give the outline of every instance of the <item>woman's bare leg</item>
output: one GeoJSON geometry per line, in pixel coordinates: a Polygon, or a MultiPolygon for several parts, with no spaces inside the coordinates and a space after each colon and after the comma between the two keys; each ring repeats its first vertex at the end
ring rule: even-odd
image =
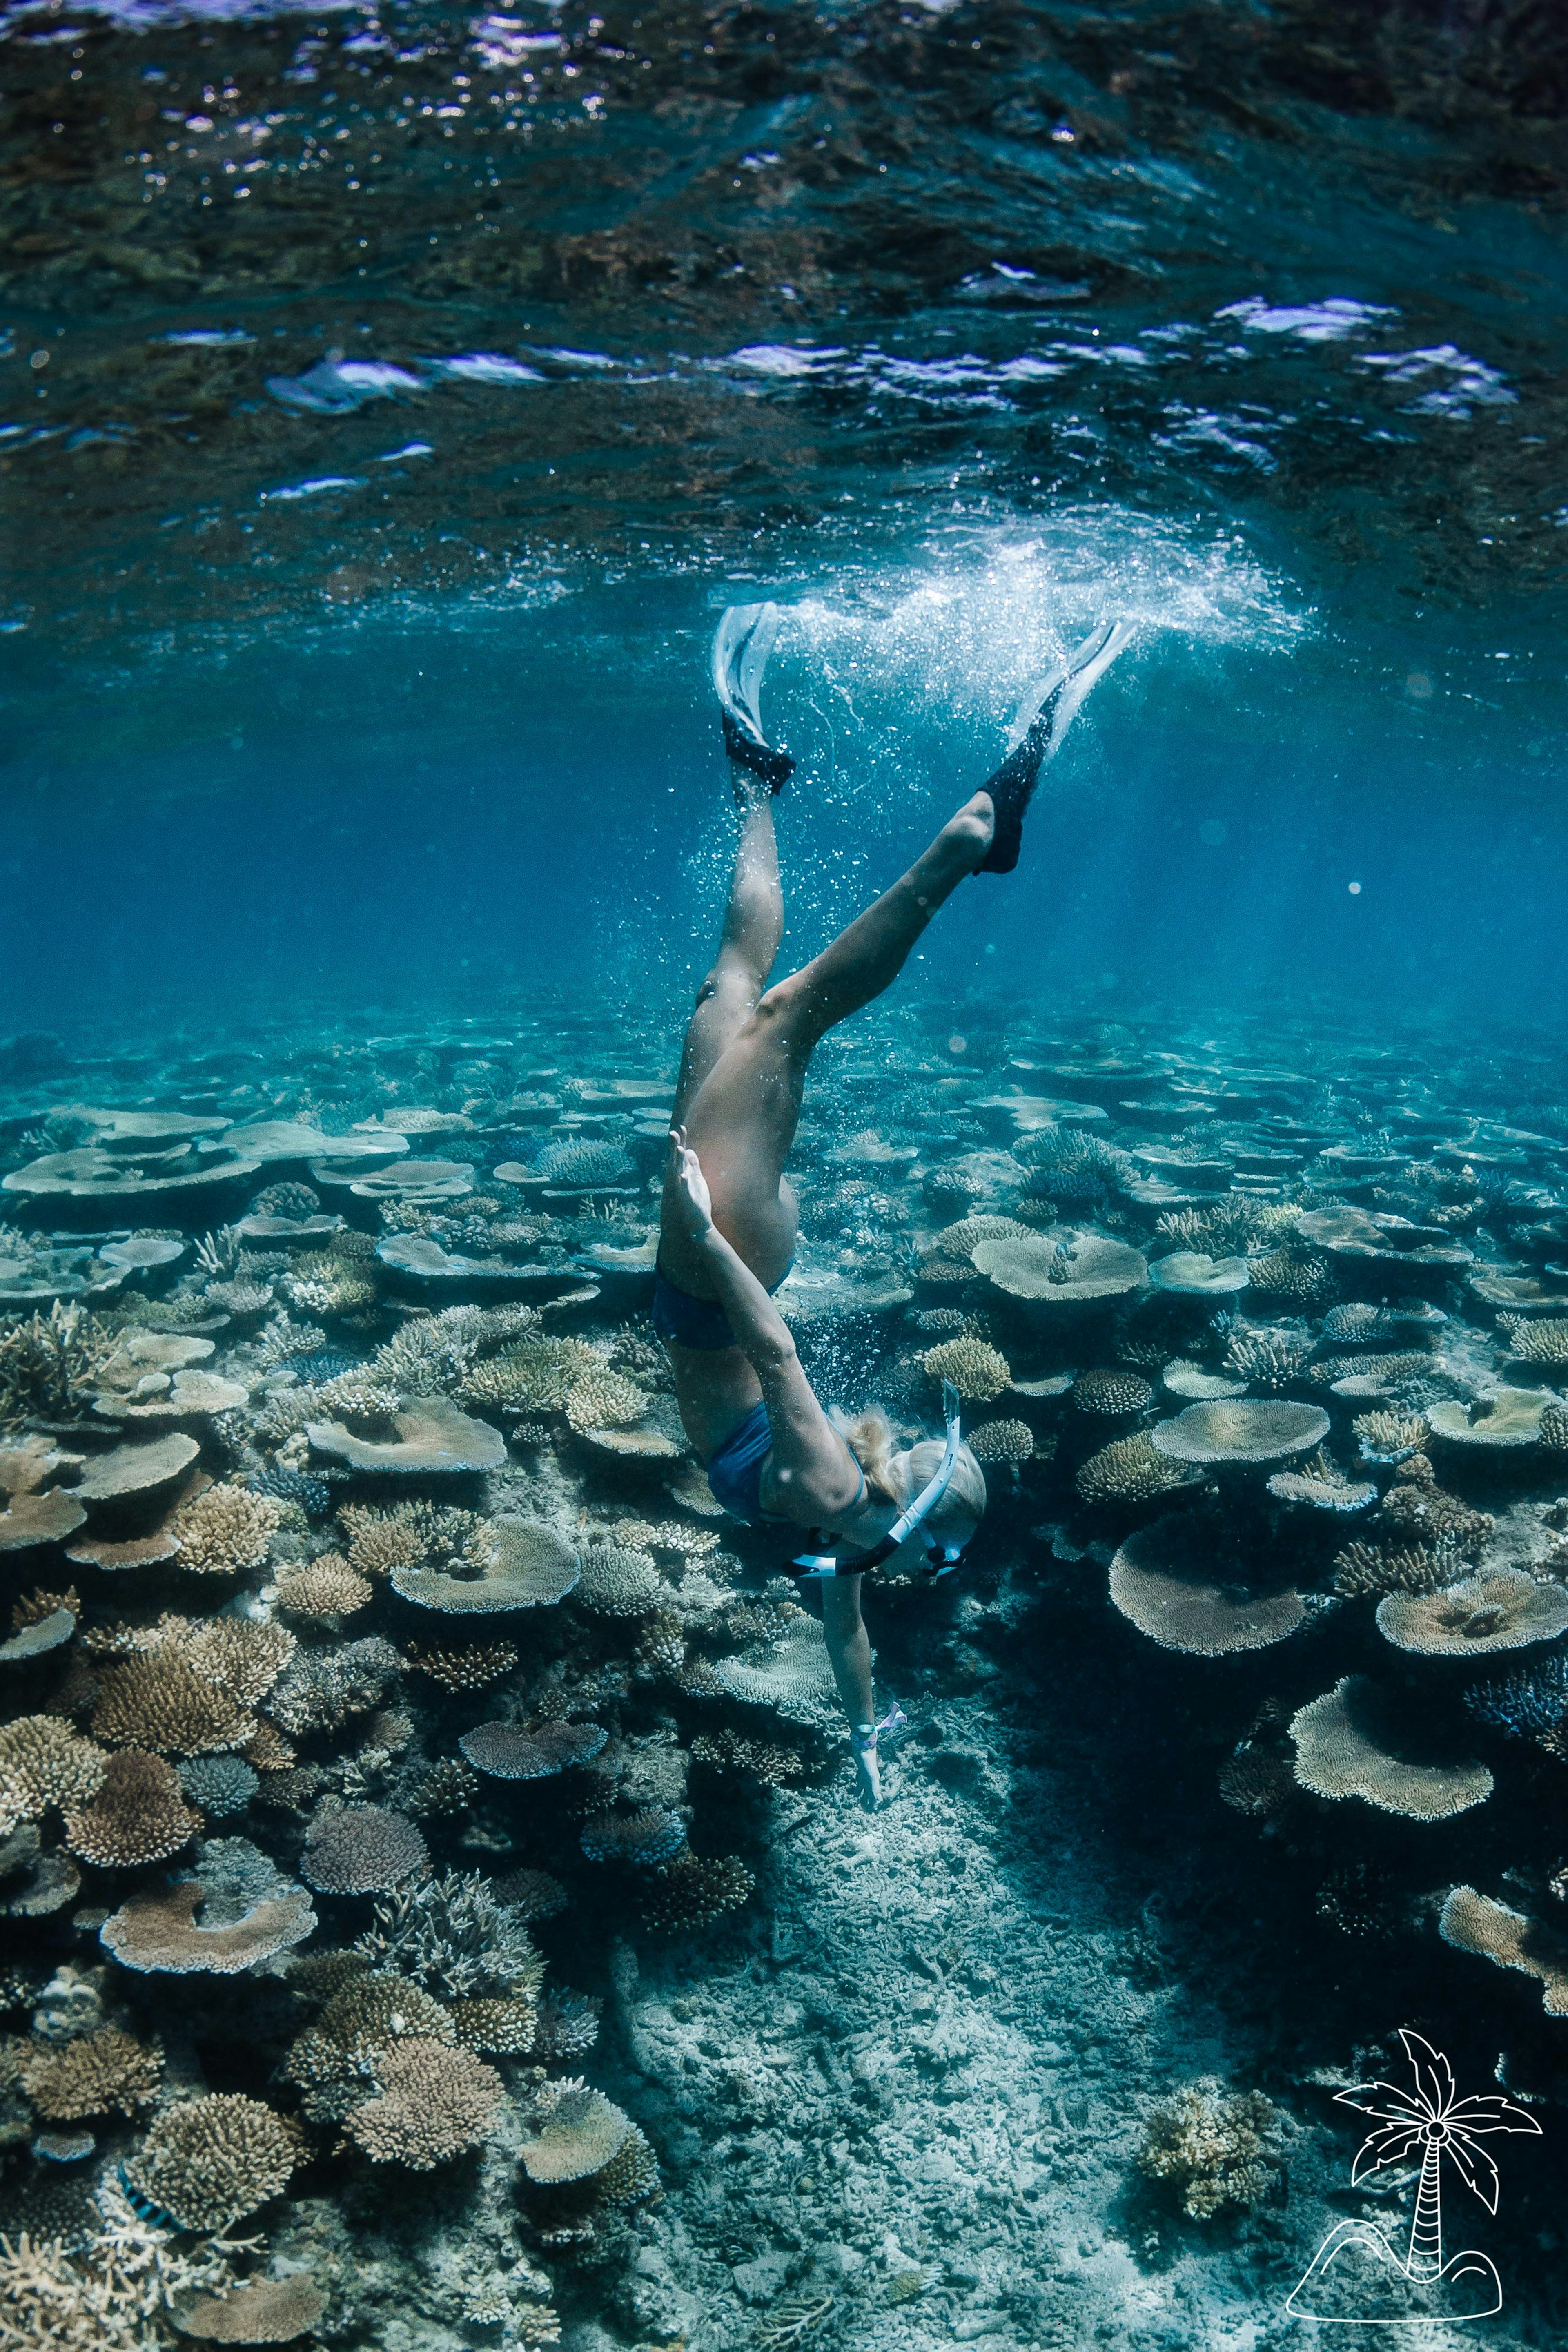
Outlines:
{"type": "Polygon", "coordinates": [[[784,914],[771,795],[758,790],[745,813],[733,867],[719,946],[712,968],[702,984],[685,1040],[673,1124],[684,1124],[688,1104],[754,1009],[766,986],[782,939],[784,914]]]}
{"type": "Polygon", "coordinates": [[[868,1726],[874,1720],[871,1649],[860,1607],[861,1577],[857,1575],[827,1579],[822,1585],[824,1635],[835,1682],[851,1725],[868,1726]]]}

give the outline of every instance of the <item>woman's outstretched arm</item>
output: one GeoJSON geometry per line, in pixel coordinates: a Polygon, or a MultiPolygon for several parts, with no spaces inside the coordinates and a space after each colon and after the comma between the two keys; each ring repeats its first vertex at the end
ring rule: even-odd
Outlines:
{"type": "Polygon", "coordinates": [[[696,1153],[687,1145],[684,1127],[671,1132],[671,1184],[665,1196],[677,1202],[689,1241],[701,1253],[740,1349],[751,1365],[762,1391],[772,1428],[771,1478],[777,1502],[800,1525],[831,1524],[835,1513],[848,1509],[860,1492],[860,1472],[819,1402],[800,1365],[792,1335],[768,1290],[714,1223],[708,1187],[696,1153]]]}

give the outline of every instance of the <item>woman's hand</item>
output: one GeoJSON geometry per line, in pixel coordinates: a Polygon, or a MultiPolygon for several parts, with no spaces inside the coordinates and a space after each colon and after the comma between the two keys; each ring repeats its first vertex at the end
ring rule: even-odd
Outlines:
{"type": "Polygon", "coordinates": [[[681,1206],[688,1236],[696,1243],[706,1239],[713,1230],[711,1194],[696,1152],[687,1144],[685,1126],[670,1129],[669,1171],[674,1180],[674,1192],[681,1206]]]}

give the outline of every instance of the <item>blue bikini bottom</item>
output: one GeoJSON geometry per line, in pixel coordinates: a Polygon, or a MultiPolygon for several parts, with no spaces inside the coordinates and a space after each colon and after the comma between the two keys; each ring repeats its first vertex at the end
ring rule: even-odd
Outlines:
{"type": "Polygon", "coordinates": [[[768,1517],[760,1506],[760,1475],[773,1441],[767,1406],[760,1401],[725,1439],[706,1462],[706,1475],[715,1498],[730,1516],[749,1525],[757,1525],[768,1517]]]}

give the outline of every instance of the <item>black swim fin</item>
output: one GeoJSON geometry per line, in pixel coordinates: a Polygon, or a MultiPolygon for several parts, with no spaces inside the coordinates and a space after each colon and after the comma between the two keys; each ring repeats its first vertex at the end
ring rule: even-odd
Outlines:
{"type": "Polygon", "coordinates": [[[793,772],[795,762],[787,751],[769,743],[761,725],[758,698],[762,677],[782,617],[777,604],[771,602],[757,605],[731,606],[724,613],[715,636],[712,652],[713,682],[719,699],[727,754],[733,763],[758,778],[775,795],[793,772]]]}
{"type": "Polygon", "coordinates": [[[1058,665],[1027,694],[1013,719],[1008,757],[984,787],[996,805],[996,829],[991,847],[977,872],[1007,873],[1016,868],[1020,852],[1023,822],[1044,766],[1054,758],[1076,713],[1092,689],[1135,633],[1135,625],[1123,619],[1101,624],[1077,648],[1067,662],[1058,665]]]}

